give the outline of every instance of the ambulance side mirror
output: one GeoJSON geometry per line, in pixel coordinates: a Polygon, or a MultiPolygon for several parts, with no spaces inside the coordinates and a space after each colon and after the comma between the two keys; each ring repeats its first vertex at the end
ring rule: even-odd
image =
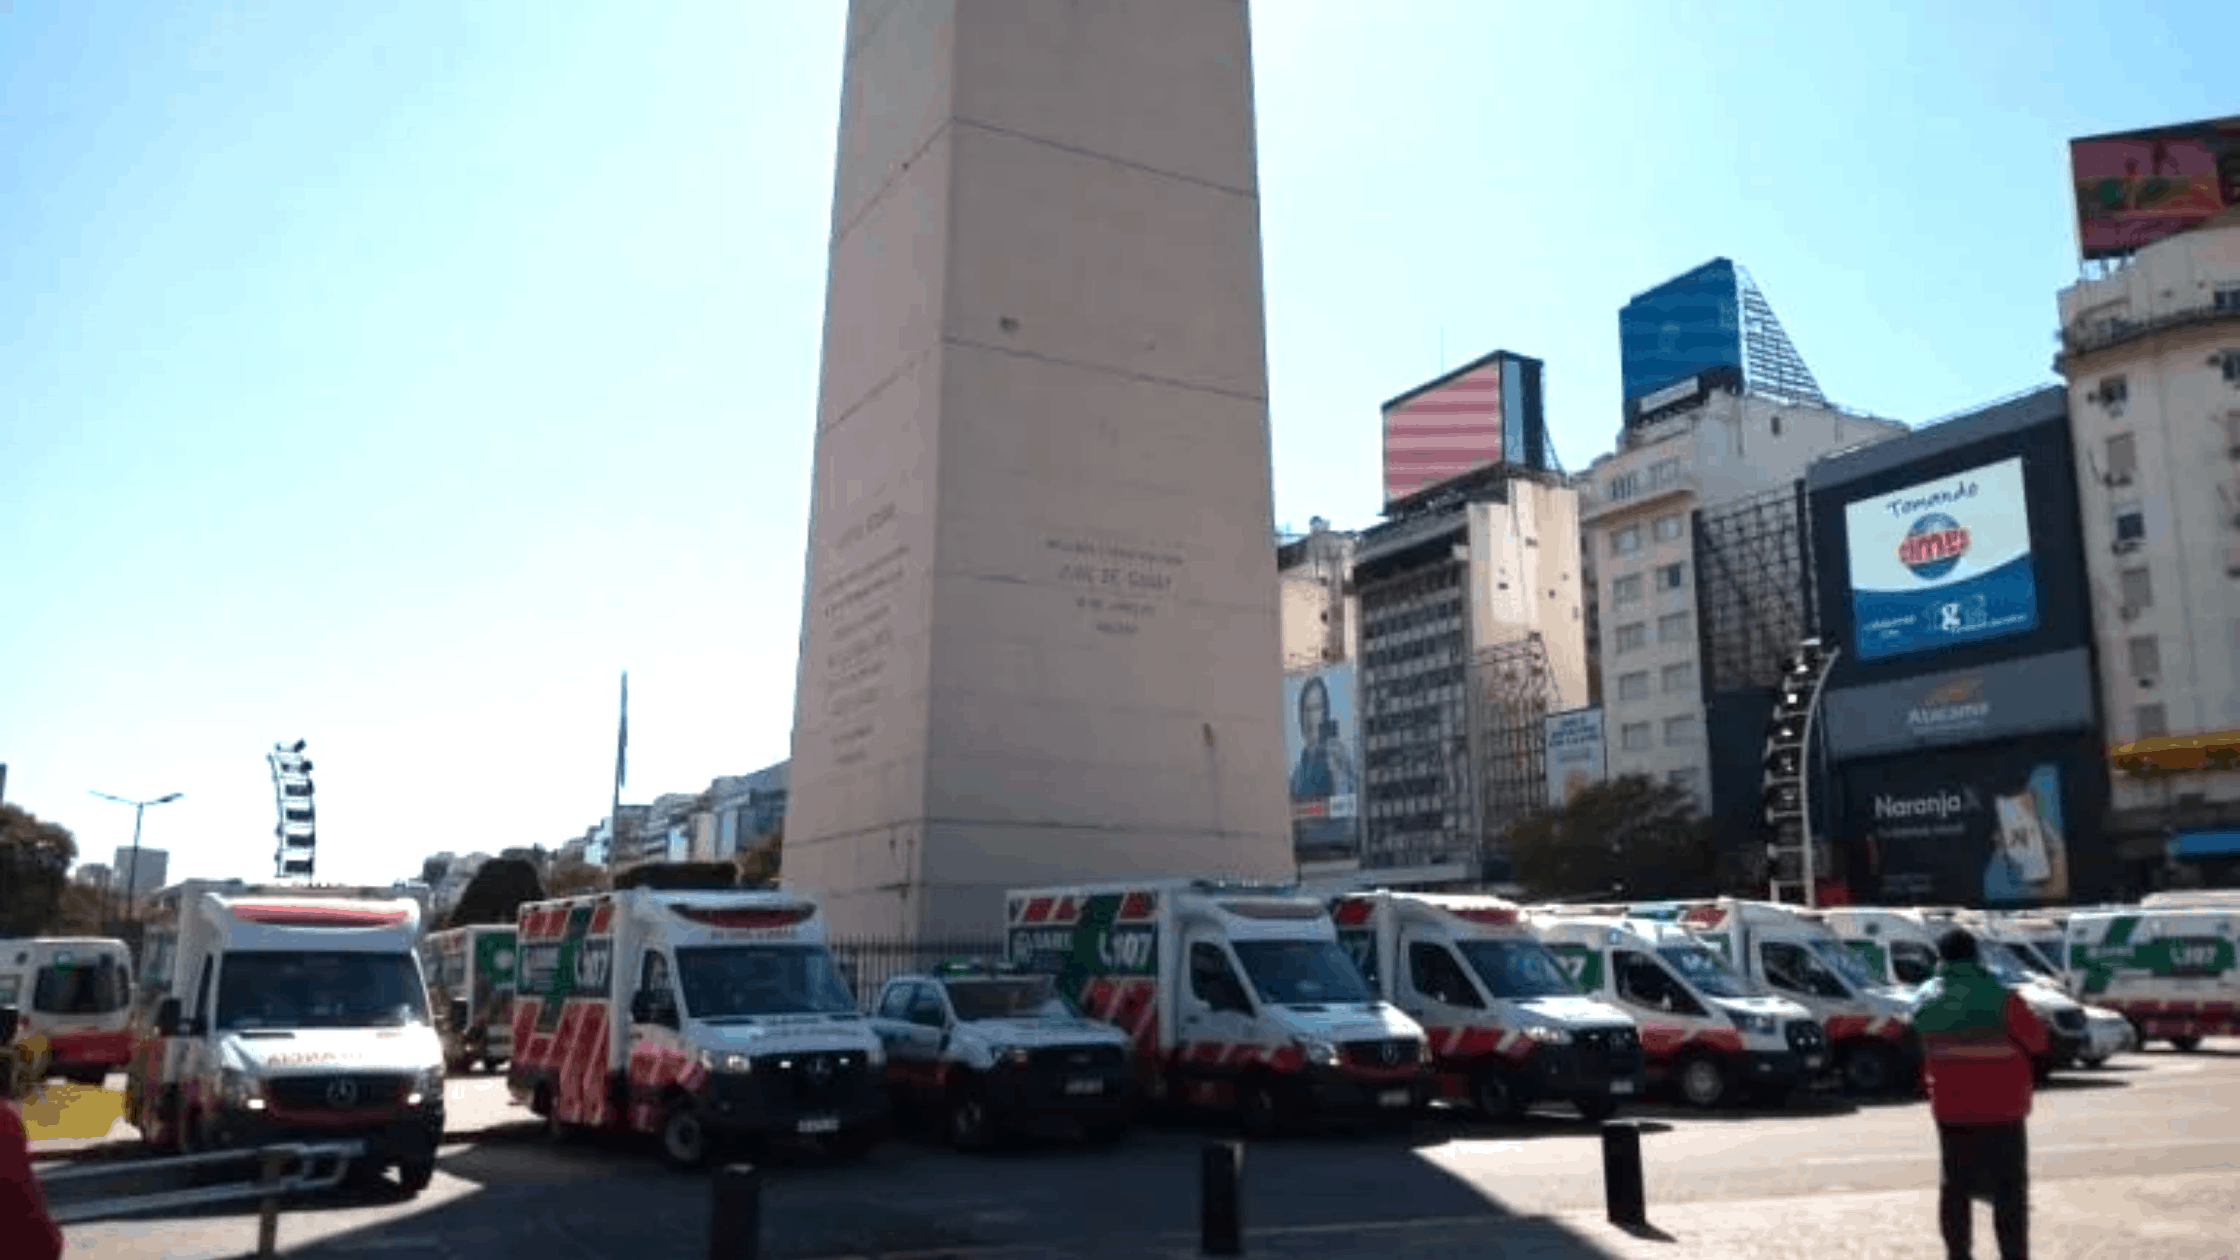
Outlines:
{"type": "Polygon", "coordinates": [[[19,1024],[19,1011],[11,1006],[0,1006],[0,1046],[5,1046],[13,1041],[19,1024]]]}
{"type": "Polygon", "coordinates": [[[156,1013],[155,1028],[158,1035],[168,1037],[181,1035],[181,1005],[178,997],[166,997],[160,1004],[156,1013]]]}

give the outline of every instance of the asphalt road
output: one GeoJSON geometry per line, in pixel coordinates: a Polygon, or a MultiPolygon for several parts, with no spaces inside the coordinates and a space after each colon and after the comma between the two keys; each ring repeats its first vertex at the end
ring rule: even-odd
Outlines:
{"type": "MultiPolygon", "coordinates": [[[[453,1080],[449,1137],[435,1183],[417,1199],[332,1193],[291,1204],[279,1227],[283,1251],[315,1260],[360,1256],[462,1260],[657,1260],[706,1256],[711,1204],[710,1177],[667,1172],[646,1145],[622,1140],[554,1149],[493,1078],[453,1080]]],[[[902,1138],[855,1165],[802,1155],[766,1169],[763,1199],[765,1258],[933,1255],[1085,1237],[1120,1240],[1196,1230],[1198,1149],[1223,1129],[1148,1125],[1114,1150],[1041,1142],[976,1157],[951,1153],[925,1138],[902,1138]]],[[[1443,1220],[1466,1232],[1602,1206],[1601,1145],[1594,1128],[1556,1111],[1499,1128],[1449,1116],[1425,1123],[1413,1136],[1316,1134],[1256,1145],[1246,1154],[1244,1211],[1247,1228],[1334,1238],[1349,1227],[1408,1220],[1443,1220]]],[[[1708,1114],[1646,1103],[1628,1114],[1646,1122],[1643,1152],[1651,1206],[1750,1204],[1770,1235],[1783,1229],[1766,1205],[1934,1186],[1935,1139],[1924,1103],[1830,1104],[1784,1112],[1752,1110],[1708,1114]]],[[[2159,1049],[2119,1056],[2106,1070],[2063,1073],[2040,1091],[2030,1129],[2036,1195],[2058,1194],[2059,1183],[2147,1177],[2204,1185],[2227,1200],[2240,1185],[2240,1041],[2217,1040],[2192,1056],[2159,1049]]],[[[253,1206],[190,1215],[69,1227],[69,1260],[238,1257],[254,1247],[253,1206]]],[[[131,1129],[121,1123],[105,1141],[38,1143],[42,1161],[138,1158],[131,1129]]],[[[1538,1254],[1587,1260],[1614,1255],[1582,1238],[1562,1239],[1538,1254]]]]}

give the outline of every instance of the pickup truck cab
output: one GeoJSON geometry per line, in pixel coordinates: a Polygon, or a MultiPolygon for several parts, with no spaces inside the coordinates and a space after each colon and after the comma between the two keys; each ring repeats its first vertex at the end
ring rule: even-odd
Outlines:
{"type": "Polygon", "coordinates": [[[887,1050],[887,1087],[898,1115],[939,1117],[949,1141],[961,1149],[983,1149],[1011,1129],[1076,1127],[1089,1142],[1104,1144],[1120,1141],[1130,1126],[1139,1100],[1130,1071],[1131,1039],[1117,1027],[1090,1020],[1058,990],[1055,977],[995,964],[948,964],[931,974],[896,976],[883,984],[873,1008],[873,1026],[887,1050]]]}

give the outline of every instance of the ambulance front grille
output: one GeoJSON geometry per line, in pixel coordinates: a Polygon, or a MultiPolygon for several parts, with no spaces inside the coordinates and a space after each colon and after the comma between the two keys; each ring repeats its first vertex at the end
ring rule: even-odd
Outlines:
{"type": "Polygon", "coordinates": [[[753,1061],[754,1074],[765,1082],[772,1104],[809,1110],[830,1109],[846,1105],[863,1087],[867,1067],[866,1056],[859,1052],[818,1052],[759,1056],[753,1061]]]}
{"type": "Polygon", "coordinates": [[[411,1084],[411,1077],[397,1074],[350,1073],[279,1077],[267,1079],[265,1089],[273,1106],[291,1110],[353,1111],[393,1105],[411,1084]]]}

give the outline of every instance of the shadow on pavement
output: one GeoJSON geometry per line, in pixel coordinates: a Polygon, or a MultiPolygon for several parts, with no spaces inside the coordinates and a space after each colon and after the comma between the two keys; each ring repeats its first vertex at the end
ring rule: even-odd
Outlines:
{"type": "Polygon", "coordinates": [[[2060,1092],[2131,1088],[2131,1081],[2093,1076],[2057,1075],[2035,1085],[2038,1092],[2060,1092]]]}

